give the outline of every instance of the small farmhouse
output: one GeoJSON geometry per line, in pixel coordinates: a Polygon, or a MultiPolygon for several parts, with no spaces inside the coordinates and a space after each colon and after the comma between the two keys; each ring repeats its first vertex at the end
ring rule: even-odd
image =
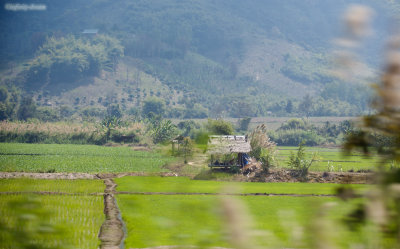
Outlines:
{"type": "Polygon", "coordinates": [[[212,167],[226,168],[241,167],[245,166],[248,162],[249,158],[248,153],[252,150],[249,142],[247,136],[242,136],[228,135],[218,136],[214,135],[209,137],[207,152],[210,156],[210,162],[209,167],[214,168],[212,167]]]}

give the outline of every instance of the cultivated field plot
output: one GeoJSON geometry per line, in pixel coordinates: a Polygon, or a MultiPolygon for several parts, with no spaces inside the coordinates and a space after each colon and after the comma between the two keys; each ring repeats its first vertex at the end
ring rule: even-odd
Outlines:
{"type": "MultiPolygon", "coordinates": [[[[149,192],[178,193],[229,193],[252,194],[258,193],[277,194],[324,195],[333,195],[340,184],[320,183],[268,183],[246,182],[228,182],[218,181],[192,180],[187,177],[163,177],[147,176],[143,177],[135,176],[128,176],[120,178],[114,180],[118,184],[117,191],[123,191],[137,193],[149,192]]],[[[360,192],[368,188],[368,185],[353,184],[345,186],[350,186],[354,189],[360,192]]]]}
{"type": "Polygon", "coordinates": [[[60,193],[83,194],[89,194],[100,193],[104,192],[104,184],[102,180],[51,180],[37,179],[24,178],[20,179],[0,179],[0,193],[3,192],[49,192],[60,193]]]}
{"type": "Polygon", "coordinates": [[[40,248],[97,248],[100,243],[98,236],[101,225],[104,221],[103,204],[103,195],[83,195],[90,192],[91,193],[103,192],[104,188],[100,183],[102,181],[92,180],[44,180],[22,179],[0,179],[0,202],[0,216],[1,230],[0,234],[1,248],[18,248],[19,243],[31,243],[43,246],[40,248]],[[49,194],[17,193],[23,191],[49,191],[54,194],[49,194]],[[61,192],[68,193],[68,195],[55,194],[55,192],[61,192]]]}
{"type": "MultiPolygon", "coordinates": [[[[365,157],[362,153],[353,152],[348,155],[344,154],[339,148],[330,148],[310,147],[306,147],[307,158],[311,158],[313,153],[317,153],[319,160],[313,164],[313,166],[309,169],[312,171],[334,172],[347,171],[353,170],[354,172],[361,171],[371,170],[375,170],[377,166],[380,166],[383,160],[378,156],[365,157]]],[[[298,147],[291,147],[279,146],[278,151],[279,167],[288,167],[288,163],[289,157],[291,152],[296,154],[298,147]]],[[[387,165],[388,167],[391,165],[387,165]]]]}
{"type": "Polygon", "coordinates": [[[130,147],[106,147],[90,145],[74,145],[44,144],[26,144],[0,143],[0,171],[7,172],[74,172],[91,173],[108,172],[112,173],[123,172],[163,172],[169,171],[162,166],[174,159],[154,152],[133,151],[130,147]]]}
{"type": "MultiPolygon", "coordinates": [[[[321,205],[334,202],[337,206],[329,212],[330,221],[337,223],[337,228],[342,228],[340,217],[349,212],[351,205],[360,200],[345,203],[335,197],[311,195],[333,195],[339,184],[298,183],[268,183],[230,182],[191,180],[185,177],[146,177],[128,176],[114,180],[118,184],[117,191],[117,201],[127,228],[126,248],[140,248],[167,245],[195,245],[203,247],[217,246],[232,247],[229,237],[230,226],[229,217],[225,217],[229,212],[222,207],[225,199],[234,198],[248,208],[247,212],[253,220],[254,242],[260,243],[268,248],[294,247],[292,235],[296,226],[307,227],[311,219],[316,217],[321,205]],[[282,196],[248,195],[244,196],[240,194],[254,194],[256,193],[281,194],[282,196]],[[238,194],[237,196],[219,195],[228,192],[238,194]],[[297,195],[310,195],[300,197],[297,195]]],[[[344,228],[338,230],[344,241],[338,240],[342,244],[357,242],[358,237],[353,235],[344,228]]],[[[368,189],[368,185],[351,185],[357,192],[361,193],[368,189]]],[[[305,233],[296,246],[305,245],[309,237],[305,233]]],[[[228,200],[228,206],[235,205],[228,200]]],[[[242,228],[246,224],[236,224],[242,228]]]]}

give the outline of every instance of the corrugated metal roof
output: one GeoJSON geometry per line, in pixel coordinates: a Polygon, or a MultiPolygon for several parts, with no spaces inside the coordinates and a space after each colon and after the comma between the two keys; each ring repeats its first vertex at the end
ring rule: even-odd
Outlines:
{"type": "Polygon", "coordinates": [[[247,153],[251,151],[251,147],[249,142],[246,136],[235,136],[233,135],[217,136],[214,135],[209,137],[208,150],[206,151],[210,154],[218,154],[241,153],[247,153]]]}

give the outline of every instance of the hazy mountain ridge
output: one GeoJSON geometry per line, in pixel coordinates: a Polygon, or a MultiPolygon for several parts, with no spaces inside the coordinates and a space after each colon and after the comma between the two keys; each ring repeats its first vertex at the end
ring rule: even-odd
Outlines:
{"type": "MultiPolygon", "coordinates": [[[[71,1],[37,1],[48,5],[47,13],[9,13],[2,9],[0,19],[3,46],[0,50],[5,63],[16,58],[33,58],[35,52],[43,43],[46,36],[61,37],[71,33],[80,38],[83,28],[98,28],[100,34],[105,34],[118,39],[124,48],[126,60],[121,61],[119,69],[105,78],[99,75],[93,79],[83,78],[75,83],[81,96],[79,101],[70,100],[76,90],[71,89],[62,91],[57,95],[47,94],[52,103],[71,105],[78,107],[107,105],[91,95],[96,82],[103,82],[106,86],[96,95],[117,95],[111,102],[122,104],[123,100],[133,103],[124,105],[140,108],[140,102],[149,96],[163,97],[171,108],[182,107],[189,101],[207,107],[209,114],[219,114],[221,108],[229,115],[234,116],[243,110],[232,110],[231,100],[236,99],[251,106],[246,112],[250,115],[265,115],[278,103],[283,106],[286,99],[300,98],[306,94],[319,95],[330,84],[337,84],[335,79],[328,74],[331,45],[331,39],[339,34],[340,26],[339,22],[341,13],[351,1],[344,0],[336,1],[245,1],[179,1],[175,0],[133,1],[122,0],[112,1],[93,0],[85,1],[71,1]],[[146,87],[137,85],[137,80],[149,83],[148,92],[144,93],[146,87]],[[138,91],[143,93],[136,100],[133,94],[138,91]],[[142,80],[142,76],[152,78],[155,80],[142,80]],[[120,87],[124,79],[125,89],[120,87]]],[[[381,16],[387,6],[381,1],[360,1],[372,5],[381,16]]],[[[380,28],[373,39],[378,47],[385,30],[380,28]]],[[[386,20],[384,16],[375,23],[378,27],[382,27],[386,20]]],[[[348,101],[331,93],[331,100],[348,101]]],[[[365,107],[356,100],[360,112],[365,107]]],[[[43,95],[42,91],[36,91],[35,96],[43,95]]],[[[377,56],[367,56],[371,62],[377,56]]],[[[50,85],[45,91],[53,92],[50,85]]]]}

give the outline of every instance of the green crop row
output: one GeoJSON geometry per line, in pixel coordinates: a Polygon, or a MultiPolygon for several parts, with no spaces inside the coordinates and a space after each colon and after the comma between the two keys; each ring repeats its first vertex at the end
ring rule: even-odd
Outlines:
{"type": "MultiPolygon", "coordinates": [[[[118,184],[117,191],[140,192],[167,192],[190,193],[221,193],[262,193],[285,194],[335,194],[336,189],[341,185],[337,184],[323,183],[270,183],[248,182],[231,182],[215,181],[193,180],[187,177],[160,177],[148,176],[146,177],[130,176],[119,178],[114,180],[118,184]]],[[[368,188],[368,185],[353,184],[345,186],[350,186],[358,191],[362,191],[368,188]]]]}
{"type": "Polygon", "coordinates": [[[162,158],[163,156],[157,153],[151,153],[144,151],[135,151],[128,147],[109,147],[93,145],[82,145],[60,144],[35,144],[13,143],[0,143],[0,154],[5,155],[59,155],[82,156],[101,156],[106,157],[111,156],[134,157],[155,157],[162,158]]]}
{"type": "Polygon", "coordinates": [[[13,172],[83,172],[87,173],[110,172],[162,172],[169,171],[162,166],[174,159],[154,152],[139,152],[127,147],[120,147],[116,148],[86,145],[54,145],[8,144],[0,144],[0,171],[13,172]]]}
{"type": "Polygon", "coordinates": [[[246,248],[256,248],[251,245],[261,245],[265,248],[307,248],[310,236],[309,231],[303,230],[310,226],[310,221],[317,218],[317,211],[319,206],[332,202],[336,202],[338,208],[331,210],[330,217],[343,241],[337,243],[355,244],[360,239],[345,229],[339,218],[349,211],[350,205],[339,201],[335,198],[307,197],[276,197],[244,196],[233,199],[216,196],[195,196],[191,195],[179,196],[171,196],[153,195],[149,196],[137,195],[118,195],[117,198],[127,230],[127,237],[125,241],[125,248],[137,248],[173,245],[195,245],[204,248],[215,246],[234,248],[232,241],[241,237],[245,238],[246,248]]]}
{"type": "MultiPolygon", "coordinates": [[[[372,155],[367,157],[361,153],[355,152],[348,154],[344,153],[340,148],[328,148],[310,147],[306,147],[306,158],[310,160],[314,153],[317,155],[317,160],[310,169],[312,171],[332,172],[351,171],[357,172],[358,171],[374,170],[383,163],[383,159],[376,155],[372,155]]],[[[279,167],[288,167],[288,163],[291,153],[296,154],[297,151],[297,147],[289,147],[279,146],[277,154],[279,167]]],[[[399,165],[393,164],[393,165],[389,162],[384,162],[385,167],[399,167],[399,165]]]]}
{"type": "Polygon", "coordinates": [[[103,196],[60,196],[18,195],[0,195],[0,202],[0,240],[1,248],[73,248],[82,249],[97,248],[99,245],[98,233],[101,225],[104,220],[103,207],[103,196]]]}
{"type": "Polygon", "coordinates": [[[21,179],[0,179],[0,192],[32,192],[45,191],[52,192],[75,193],[81,194],[86,193],[102,193],[105,187],[102,180],[60,180],[38,179],[23,178],[21,179]]]}

